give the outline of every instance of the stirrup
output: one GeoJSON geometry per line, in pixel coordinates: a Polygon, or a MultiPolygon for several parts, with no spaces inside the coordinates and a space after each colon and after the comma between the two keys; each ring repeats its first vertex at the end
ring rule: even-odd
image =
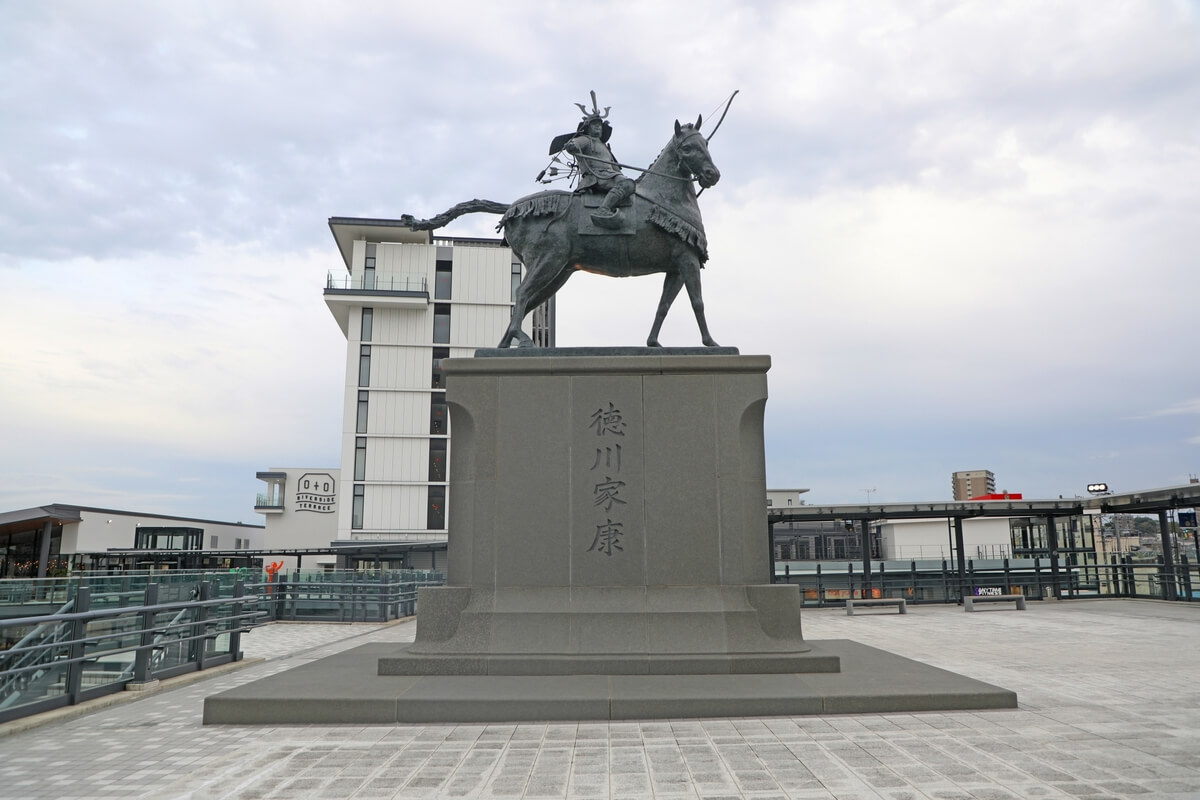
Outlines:
{"type": "Polygon", "coordinates": [[[621,227],[621,218],[616,210],[600,207],[590,215],[592,221],[596,226],[609,229],[617,229],[621,227]]]}

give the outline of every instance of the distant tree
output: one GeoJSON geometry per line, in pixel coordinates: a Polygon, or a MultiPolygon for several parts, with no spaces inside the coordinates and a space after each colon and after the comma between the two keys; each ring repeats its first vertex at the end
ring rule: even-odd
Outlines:
{"type": "Polygon", "coordinates": [[[1142,516],[1134,517],[1134,524],[1139,536],[1157,536],[1160,532],[1158,521],[1154,518],[1142,516]]]}

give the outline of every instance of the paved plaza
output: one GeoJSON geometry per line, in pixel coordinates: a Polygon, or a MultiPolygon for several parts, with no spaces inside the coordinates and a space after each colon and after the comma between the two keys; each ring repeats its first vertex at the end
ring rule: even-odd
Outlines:
{"type": "Polygon", "coordinates": [[[410,621],[390,625],[278,624],[258,628],[244,638],[245,655],[266,661],[78,716],[0,737],[0,798],[138,798],[206,800],[241,798],[638,798],[908,800],[1059,798],[1200,798],[1200,604],[1118,600],[1030,603],[1027,612],[996,605],[970,614],[955,606],[910,606],[907,616],[884,610],[847,616],[842,609],[805,610],[803,618],[806,639],[851,639],[1017,691],[1021,708],[1000,711],[562,724],[242,727],[200,725],[203,697],[367,642],[410,642],[416,626],[410,621]]]}

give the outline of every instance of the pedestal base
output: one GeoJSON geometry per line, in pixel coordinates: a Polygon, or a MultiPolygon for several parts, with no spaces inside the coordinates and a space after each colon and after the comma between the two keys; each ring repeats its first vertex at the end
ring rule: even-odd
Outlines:
{"type": "Polygon", "coordinates": [[[381,676],[375,670],[380,659],[399,656],[396,644],[369,644],[205,698],[204,724],[368,724],[618,720],[910,712],[1017,708],[1017,696],[1011,691],[847,640],[810,641],[814,654],[839,660],[843,669],[838,673],[727,675],[381,676]]]}
{"type": "Polygon", "coordinates": [[[796,585],[636,587],[500,587],[493,589],[440,587],[420,590],[417,641],[399,654],[379,659],[379,675],[584,675],[725,674],[837,672],[839,666],[837,657],[813,652],[800,631],[800,597],[796,585]]]}

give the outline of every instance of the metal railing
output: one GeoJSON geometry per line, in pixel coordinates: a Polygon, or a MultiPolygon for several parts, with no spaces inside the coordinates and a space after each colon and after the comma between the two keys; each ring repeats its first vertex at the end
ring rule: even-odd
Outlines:
{"type": "Polygon", "coordinates": [[[276,620],[309,620],[351,622],[383,622],[415,615],[419,588],[445,584],[444,573],[420,571],[362,572],[313,572],[271,576],[256,570],[212,573],[165,571],[116,576],[96,575],[38,581],[2,581],[11,598],[35,597],[29,608],[45,604],[48,597],[69,597],[54,613],[0,619],[0,722],[88,700],[138,684],[240,660],[240,636],[255,626],[276,620]]]}
{"type": "Polygon", "coordinates": [[[374,271],[349,275],[340,275],[330,271],[327,275],[326,289],[337,290],[364,291],[364,292],[379,291],[428,292],[427,277],[418,275],[374,274],[374,271]]]}
{"type": "Polygon", "coordinates": [[[910,603],[958,603],[965,596],[994,593],[1025,595],[1028,599],[1117,597],[1200,602],[1200,565],[1192,564],[1184,557],[1169,568],[1162,562],[1136,561],[1129,557],[1119,559],[1114,555],[1107,564],[1060,564],[1056,571],[1048,558],[1011,560],[1006,558],[979,567],[973,559],[967,561],[961,574],[956,563],[951,561],[899,564],[895,562],[874,562],[870,576],[864,574],[861,563],[847,562],[844,566],[818,563],[810,569],[792,571],[790,563],[776,568],[775,582],[799,585],[804,605],[820,607],[842,605],[847,598],[878,597],[906,598],[910,603]]]}
{"type": "Polygon", "coordinates": [[[91,607],[136,605],[141,603],[146,587],[152,583],[159,585],[165,599],[183,599],[189,597],[198,583],[207,580],[229,587],[239,577],[248,577],[244,571],[224,573],[205,570],[129,570],[118,573],[79,571],[65,577],[0,579],[0,616],[34,616],[36,612],[22,613],[22,606],[60,606],[70,601],[80,586],[87,585],[91,590],[91,607]]]}
{"type": "Polygon", "coordinates": [[[389,572],[320,572],[306,573],[294,572],[289,576],[277,575],[274,582],[257,587],[264,593],[271,611],[272,620],[289,620],[356,622],[381,622],[414,615],[416,611],[417,593],[420,588],[444,585],[446,576],[442,572],[405,570],[389,572]]]}
{"type": "Polygon", "coordinates": [[[70,609],[56,614],[0,620],[0,644],[16,642],[0,653],[0,722],[85,701],[124,689],[130,683],[144,683],[241,659],[240,635],[265,618],[256,596],[246,594],[244,582],[238,580],[224,596],[218,596],[220,584],[206,581],[196,587],[195,596],[181,601],[161,601],[158,583],[144,588],[140,604],[92,608],[92,588],[85,585],[77,587],[70,609]]]}

